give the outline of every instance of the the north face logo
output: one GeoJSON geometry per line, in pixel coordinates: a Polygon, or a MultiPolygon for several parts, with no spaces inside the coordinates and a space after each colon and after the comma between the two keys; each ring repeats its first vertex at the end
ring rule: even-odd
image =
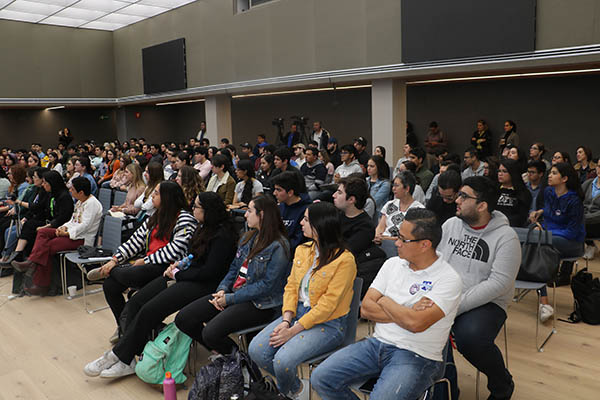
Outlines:
{"type": "Polygon", "coordinates": [[[471,258],[486,263],[488,262],[490,254],[489,245],[482,239],[478,239],[478,237],[465,234],[462,239],[454,238],[449,238],[448,243],[449,245],[453,246],[452,254],[455,254],[465,258],[471,258]]]}

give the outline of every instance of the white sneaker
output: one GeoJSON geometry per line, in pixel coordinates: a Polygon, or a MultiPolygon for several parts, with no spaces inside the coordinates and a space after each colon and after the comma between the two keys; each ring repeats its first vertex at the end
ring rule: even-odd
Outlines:
{"type": "Polygon", "coordinates": [[[92,377],[96,377],[100,375],[102,371],[111,367],[119,361],[118,357],[111,351],[113,350],[108,350],[99,358],[87,364],[84,368],[84,373],[88,376],[92,377]]]}
{"type": "Polygon", "coordinates": [[[136,359],[135,359],[128,365],[120,361],[120,360],[108,369],[103,370],[100,374],[100,378],[117,378],[135,374],[136,359]]]}
{"type": "Polygon", "coordinates": [[[591,260],[594,259],[596,251],[596,246],[594,245],[586,245],[585,254],[584,252],[583,258],[587,260],[591,260]]]}
{"type": "Polygon", "coordinates": [[[309,380],[307,379],[302,379],[301,377],[300,382],[301,380],[301,386],[300,390],[296,393],[291,395],[292,399],[297,400],[309,400],[309,380]]]}
{"type": "Polygon", "coordinates": [[[101,272],[101,267],[97,267],[99,268],[95,268],[87,272],[87,276],[88,280],[93,281],[99,280],[104,278],[104,277],[101,272]]]}
{"type": "Polygon", "coordinates": [[[548,320],[553,316],[554,312],[553,307],[547,304],[540,304],[539,307],[539,317],[541,322],[544,322],[548,320]]]}

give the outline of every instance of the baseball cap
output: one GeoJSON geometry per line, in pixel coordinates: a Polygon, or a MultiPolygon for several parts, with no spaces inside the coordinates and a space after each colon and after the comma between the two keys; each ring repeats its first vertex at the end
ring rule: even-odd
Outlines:
{"type": "Polygon", "coordinates": [[[335,143],[337,144],[338,142],[336,138],[332,137],[330,137],[328,141],[328,143],[335,143]]]}
{"type": "Polygon", "coordinates": [[[357,142],[363,146],[367,146],[367,141],[364,137],[360,136],[355,139],[354,138],[354,142],[357,142]]]}
{"type": "Polygon", "coordinates": [[[246,142],[242,144],[241,147],[243,148],[247,148],[251,149],[253,147],[249,144],[251,143],[246,142]]]}

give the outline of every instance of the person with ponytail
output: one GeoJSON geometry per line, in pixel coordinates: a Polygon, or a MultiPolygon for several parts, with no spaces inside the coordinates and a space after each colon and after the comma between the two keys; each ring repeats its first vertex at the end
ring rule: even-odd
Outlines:
{"type": "Polygon", "coordinates": [[[241,208],[246,207],[252,198],[263,193],[263,185],[259,180],[255,178],[255,173],[253,163],[249,160],[241,160],[237,163],[237,167],[235,171],[237,177],[239,181],[235,186],[233,204],[228,208],[241,208]]]}
{"type": "Polygon", "coordinates": [[[350,306],[353,295],[353,285],[357,270],[353,255],[346,247],[342,237],[339,213],[332,203],[320,202],[308,206],[301,223],[304,235],[311,240],[297,247],[291,273],[287,281],[283,298],[282,315],[261,331],[250,343],[249,353],[253,361],[277,378],[277,386],[282,393],[295,398],[301,394],[305,385],[297,376],[297,366],[308,359],[333,350],[340,346],[344,338],[350,306]]]}

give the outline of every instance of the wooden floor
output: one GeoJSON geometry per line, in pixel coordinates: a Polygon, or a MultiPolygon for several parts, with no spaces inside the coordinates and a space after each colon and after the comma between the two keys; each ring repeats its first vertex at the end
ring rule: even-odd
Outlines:
{"type": "MultiPolygon", "coordinates": [[[[0,400],[25,399],[29,400],[48,399],[95,399],[161,399],[162,395],[133,376],[115,381],[108,381],[85,376],[82,371],[83,366],[100,355],[109,348],[108,339],[114,330],[115,324],[110,311],[106,310],[90,315],[84,311],[82,299],[68,300],[61,297],[44,298],[28,297],[9,300],[11,277],[0,279],[0,400]]],[[[551,338],[542,354],[536,351],[534,340],[536,296],[531,292],[522,302],[510,304],[508,324],[509,354],[509,368],[517,384],[513,399],[541,400],[556,399],[587,400],[600,398],[600,326],[592,326],[582,323],[573,325],[557,321],[557,333],[551,338]]],[[[475,368],[457,355],[461,399],[475,399],[475,368]]],[[[557,289],[559,317],[566,317],[572,310],[572,296],[568,287],[557,289]]],[[[92,307],[104,305],[103,296],[99,293],[91,298],[92,307]]],[[[600,261],[592,261],[589,266],[596,276],[600,273],[600,261]]],[[[480,398],[487,399],[484,376],[480,398]]],[[[366,324],[360,324],[359,336],[366,334],[366,324]]],[[[187,398],[187,390],[177,392],[180,399],[187,398]]],[[[199,360],[206,360],[207,353],[200,349],[199,360]]],[[[503,337],[501,333],[497,341],[504,352],[503,337]]],[[[550,329],[546,323],[544,334],[550,329]]]]}

